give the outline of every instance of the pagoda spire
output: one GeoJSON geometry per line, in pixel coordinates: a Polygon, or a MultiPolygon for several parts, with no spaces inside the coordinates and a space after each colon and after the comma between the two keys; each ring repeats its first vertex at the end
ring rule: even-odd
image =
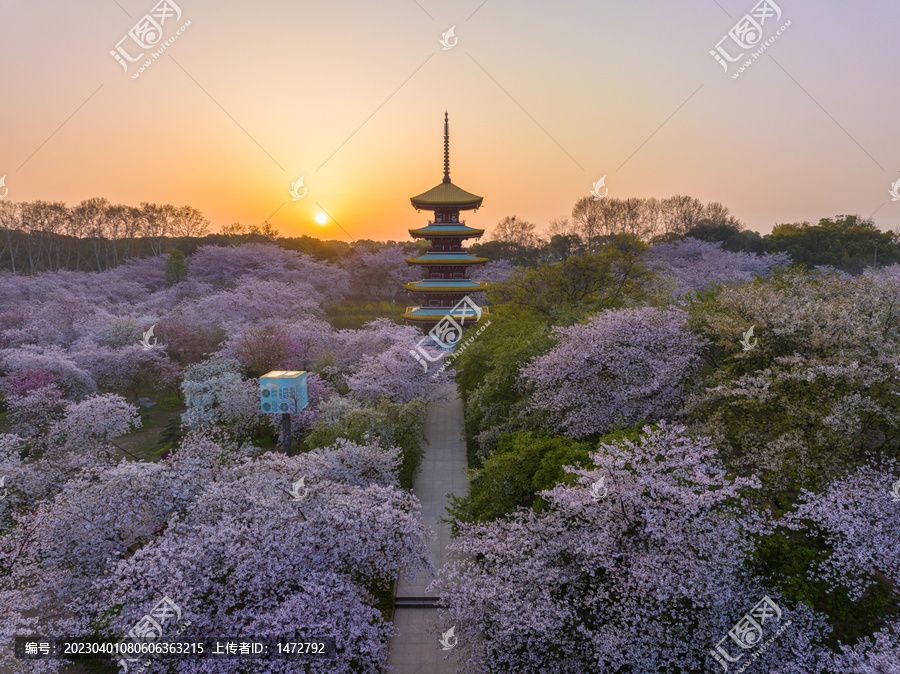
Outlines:
{"type": "Polygon", "coordinates": [[[449,172],[450,170],[449,147],[449,129],[448,112],[445,110],[444,140],[444,172],[443,183],[451,183],[449,172]]]}

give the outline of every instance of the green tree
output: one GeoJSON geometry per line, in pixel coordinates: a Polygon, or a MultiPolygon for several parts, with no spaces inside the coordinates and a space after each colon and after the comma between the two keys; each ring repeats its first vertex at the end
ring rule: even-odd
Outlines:
{"type": "Polygon", "coordinates": [[[473,244],[467,249],[473,255],[495,260],[504,259],[516,266],[533,267],[540,263],[541,253],[541,247],[526,245],[512,241],[500,241],[496,240],[473,244]]]}
{"type": "Polygon", "coordinates": [[[170,253],[166,261],[165,270],[165,276],[166,282],[169,286],[173,286],[184,280],[187,276],[188,270],[185,261],[184,253],[179,250],[175,250],[170,253]]]}
{"type": "Polygon", "coordinates": [[[818,266],[829,266],[856,274],[875,264],[877,255],[878,264],[891,264],[900,260],[900,252],[892,234],[878,230],[872,221],[855,215],[845,215],[830,219],[822,219],[815,226],[807,222],[777,225],[766,239],[771,252],[787,252],[795,262],[811,268],[818,266]]]}
{"type": "Polygon", "coordinates": [[[598,253],[569,257],[558,263],[542,265],[504,283],[496,284],[486,293],[492,304],[514,304],[528,309],[550,320],[556,320],[570,313],[574,309],[583,314],[607,308],[617,308],[630,301],[636,301],[644,297],[646,284],[653,275],[642,261],[648,246],[636,238],[628,235],[609,236],[598,253]]]}
{"type": "Polygon", "coordinates": [[[491,453],[500,434],[525,428],[530,418],[522,409],[522,392],[519,386],[520,370],[531,358],[547,351],[552,345],[550,328],[545,318],[516,305],[492,306],[491,325],[460,356],[455,363],[457,384],[465,410],[465,431],[469,465],[473,467],[480,465],[481,458],[491,453]]]}
{"type": "Polygon", "coordinates": [[[376,444],[385,449],[399,447],[403,456],[399,474],[400,486],[410,490],[416,472],[424,454],[424,446],[427,442],[424,431],[424,422],[427,415],[428,401],[421,397],[404,404],[395,404],[386,399],[370,405],[365,405],[346,399],[336,398],[323,403],[319,407],[321,417],[304,441],[307,449],[332,446],[342,437],[360,444],[376,444]]]}
{"type": "Polygon", "coordinates": [[[496,453],[487,459],[472,481],[467,495],[460,497],[452,496],[448,511],[452,519],[462,522],[481,522],[493,520],[511,513],[519,507],[537,506],[541,501],[538,492],[553,488],[556,484],[569,478],[562,466],[579,464],[585,468],[592,465],[589,455],[592,448],[589,444],[562,437],[529,432],[505,434],[500,439],[496,453]]]}

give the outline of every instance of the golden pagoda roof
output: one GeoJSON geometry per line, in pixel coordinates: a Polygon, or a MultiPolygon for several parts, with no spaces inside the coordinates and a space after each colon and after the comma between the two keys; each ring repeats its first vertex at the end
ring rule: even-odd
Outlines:
{"type": "Polygon", "coordinates": [[[482,204],[483,198],[459,188],[450,181],[446,181],[419,195],[411,198],[412,205],[418,210],[427,210],[436,206],[451,206],[463,210],[478,209],[482,204]]]}

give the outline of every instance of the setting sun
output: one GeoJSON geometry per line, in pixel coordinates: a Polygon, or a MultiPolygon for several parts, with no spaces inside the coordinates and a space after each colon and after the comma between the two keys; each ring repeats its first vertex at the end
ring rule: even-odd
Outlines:
{"type": "Polygon", "coordinates": [[[320,225],[324,225],[327,221],[327,216],[323,213],[318,213],[315,217],[315,221],[320,225]]]}

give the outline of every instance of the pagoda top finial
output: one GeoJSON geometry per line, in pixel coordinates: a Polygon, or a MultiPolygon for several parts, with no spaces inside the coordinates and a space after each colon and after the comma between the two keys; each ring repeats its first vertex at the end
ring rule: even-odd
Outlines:
{"type": "Polygon", "coordinates": [[[445,110],[444,131],[444,175],[442,183],[423,193],[411,198],[412,206],[418,210],[422,209],[435,211],[440,210],[452,210],[456,211],[478,209],[482,204],[483,198],[462,189],[452,183],[450,178],[449,145],[449,114],[445,110]]]}
{"type": "Polygon", "coordinates": [[[449,151],[449,116],[447,111],[445,111],[444,140],[444,172],[443,183],[451,183],[449,172],[450,168],[449,151]]]}

